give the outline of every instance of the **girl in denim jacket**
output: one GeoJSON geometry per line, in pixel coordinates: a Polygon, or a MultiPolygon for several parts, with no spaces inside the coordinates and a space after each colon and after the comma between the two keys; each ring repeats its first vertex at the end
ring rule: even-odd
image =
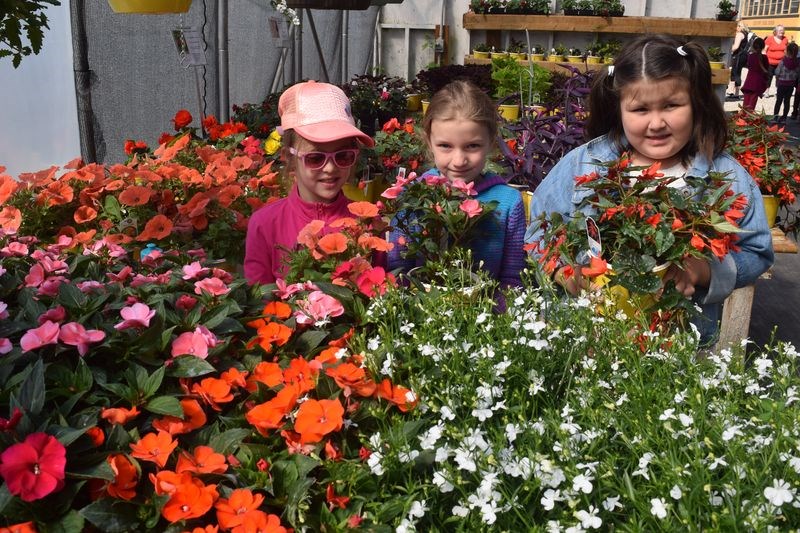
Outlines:
{"type": "MultiPolygon", "coordinates": [[[[772,243],[757,185],[744,168],[723,150],[727,139],[727,126],[723,108],[712,88],[710,67],[704,49],[693,43],[683,43],[669,36],[650,35],[637,38],[628,44],[615,59],[615,65],[598,75],[592,87],[588,131],[593,140],[570,152],[555,166],[534,193],[531,208],[532,223],[526,231],[525,243],[538,242],[542,235],[540,216],[556,212],[568,216],[577,210],[581,201],[590,191],[575,184],[575,177],[593,172],[606,172],[601,163],[617,159],[627,150],[635,166],[646,166],[659,162],[665,176],[706,177],[710,171],[728,173],[734,192],[744,194],[748,200],[745,216],[740,220],[739,251],[729,253],[722,261],[689,258],[668,268],[664,282],[671,280],[679,291],[699,304],[703,313],[694,322],[700,331],[703,345],[715,339],[724,299],[736,288],[751,284],[773,264],[772,243]]],[[[576,276],[568,280],[556,274],[570,294],[575,294],[586,285],[575,268],[576,276]]],[[[585,207],[586,215],[595,215],[591,207],[585,207]]]]}

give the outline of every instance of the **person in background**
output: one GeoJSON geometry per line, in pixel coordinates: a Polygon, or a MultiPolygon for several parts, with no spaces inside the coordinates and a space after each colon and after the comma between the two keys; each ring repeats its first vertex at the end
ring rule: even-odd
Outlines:
{"type": "Polygon", "coordinates": [[[284,259],[287,251],[296,248],[299,231],[313,220],[323,220],[326,225],[340,218],[352,216],[347,206],[350,202],[342,192],[343,186],[351,176],[359,153],[359,146],[374,147],[374,140],[355,126],[349,100],[341,89],[333,85],[309,81],[296,84],[285,91],[279,99],[278,110],[281,120],[280,131],[283,143],[281,156],[286,162],[286,172],[294,175],[294,183],[288,196],[261,208],[252,215],[248,225],[244,266],[245,278],[251,283],[273,283],[285,272],[284,259]]]}
{"type": "Polygon", "coordinates": [[[788,44],[785,55],[777,67],[775,71],[777,94],[776,100],[773,112],[774,120],[778,123],[785,123],[789,112],[791,97],[800,76],[800,62],[798,62],[798,45],[793,42],[788,44]],[[780,109],[783,105],[783,113],[779,116],[780,109]]]}
{"type": "MultiPolygon", "coordinates": [[[[492,222],[481,226],[482,238],[471,243],[472,257],[475,265],[479,264],[505,287],[521,285],[520,274],[525,265],[525,253],[522,248],[526,222],[523,202],[519,191],[507,185],[504,178],[496,174],[484,172],[487,158],[494,145],[497,134],[497,107],[490,97],[475,85],[467,81],[459,80],[450,83],[433,95],[423,121],[423,134],[436,166],[417,179],[432,175],[439,175],[473,184],[479,202],[498,202],[492,222]]],[[[406,272],[417,265],[415,260],[401,257],[406,248],[400,244],[407,237],[395,228],[390,235],[390,241],[395,245],[388,255],[388,269],[406,272]]]]}
{"type": "Polygon", "coordinates": [[[745,22],[739,21],[730,54],[731,80],[733,84],[733,93],[726,94],[726,99],[732,101],[737,101],[741,99],[740,90],[742,82],[742,71],[747,63],[747,57],[752,40],[756,37],[754,33],[750,32],[745,22]]]}
{"type": "Polygon", "coordinates": [[[751,51],[748,55],[747,65],[748,71],[745,81],[741,88],[742,93],[744,94],[742,107],[750,110],[754,110],[760,96],[767,90],[769,66],[766,56],[762,53],[764,46],[764,39],[757,38],[752,42],[751,51]]]}
{"type": "MultiPolygon", "coordinates": [[[[714,95],[710,66],[704,48],[694,43],[685,43],[667,35],[643,35],[628,43],[615,58],[613,70],[605,70],[596,77],[591,90],[588,135],[594,139],[571,151],[560,160],[534,192],[531,207],[531,223],[525,235],[525,243],[538,243],[543,235],[541,215],[559,214],[569,217],[589,191],[576,183],[575,177],[595,172],[607,172],[602,163],[618,159],[624,151],[628,153],[634,166],[648,166],[658,162],[664,177],[706,177],[711,171],[729,173],[733,192],[745,195],[747,199],[744,216],[740,220],[739,251],[729,253],[721,261],[688,258],[680,265],[670,265],[664,277],[664,282],[673,281],[677,289],[702,307],[702,315],[693,321],[700,332],[700,344],[707,345],[716,338],[723,302],[735,288],[752,284],[774,261],[772,242],[757,184],[742,166],[724,150],[728,133],[726,116],[721,103],[714,95]]],[[[565,278],[565,267],[557,271],[555,278],[573,295],[586,286],[577,268],[574,277],[565,278]]],[[[586,207],[586,215],[596,215],[596,208],[586,207]]]]}
{"type": "Polygon", "coordinates": [[[785,54],[789,39],[784,36],[785,31],[783,25],[777,25],[774,29],[772,35],[765,38],[765,44],[764,53],[766,54],[769,65],[769,69],[765,95],[769,96],[769,89],[771,85],[775,70],[785,54]]]}

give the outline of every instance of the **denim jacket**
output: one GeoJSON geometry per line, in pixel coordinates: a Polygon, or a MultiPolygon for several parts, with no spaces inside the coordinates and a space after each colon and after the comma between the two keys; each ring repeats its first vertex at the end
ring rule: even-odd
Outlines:
{"type": "MultiPolygon", "coordinates": [[[[760,192],[754,180],[740,164],[726,152],[711,161],[699,153],[694,158],[686,175],[694,177],[706,177],[710,171],[726,173],[728,178],[733,180],[732,191],[746,195],[748,201],[744,216],[738,223],[742,231],[736,244],[741,248],[739,252],[732,252],[725,256],[722,261],[710,260],[711,276],[709,288],[698,287],[693,299],[702,309],[704,318],[693,321],[700,331],[702,344],[708,343],[715,338],[721,313],[722,304],[734,289],[752,284],[771,266],[774,260],[771,232],[767,225],[760,192]]],[[[577,211],[580,203],[591,191],[584,187],[576,187],[574,178],[594,171],[602,172],[603,168],[597,164],[618,159],[620,154],[614,143],[605,136],[601,136],[569,152],[549,173],[545,179],[534,192],[530,210],[532,222],[526,230],[525,243],[538,242],[542,234],[537,217],[544,213],[556,212],[567,215],[577,211]]],[[[588,215],[594,215],[590,206],[585,206],[581,209],[588,215]]]]}

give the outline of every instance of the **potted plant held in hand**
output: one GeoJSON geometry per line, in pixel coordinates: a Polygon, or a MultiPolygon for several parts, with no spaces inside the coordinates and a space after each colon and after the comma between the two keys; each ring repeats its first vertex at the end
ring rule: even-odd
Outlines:
{"type": "Polygon", "coordinates": [[[800,191],[800,150],[788,142],[790,135],[779,125],[770,123],[765,114],[742,109],[729,119],[729,141],[727,149],[756,181],[763,198],[769,226],[775,226],[779,208],[783,208],[786,215],[778,224],[781,230],[787,233],[797,234],[798,213],[794,205],[797,195],[800,191]]]}
{"type": "MultiPolygon", "coordinates": [[[[535,224],[543,230],[542,237],[531,245],[543,274],[572,277],[577,271],[595,287],[612,286],[611,295],[617,306],[632,318],[641,316],[639,311],[668,310],[672,320],[684,319],[694,306],[671,283],[664,287],[661,278],[669,264],[682,264],[689,256],[718,262],[733,249],[738,238],[738,221],[744,214],[747,198],[730,190],[732,182],[720,173],[710,173],[708,178],[665,177],[660,172],[660,162],[648,167],[632,167],[626,153],[620,159],[603,164],[606,170],[576,177],[577,191],[581,198],[576,210],[569,218],[556,213],[542,215],[535,224]],[[684,194],[685,187],[694,192],[689,195],[684,194]],[[681,178],[686,184],[677,185],[681,178]]],[[[648,323],[651,317],[646,313],[644,317],[648,323]]]]}

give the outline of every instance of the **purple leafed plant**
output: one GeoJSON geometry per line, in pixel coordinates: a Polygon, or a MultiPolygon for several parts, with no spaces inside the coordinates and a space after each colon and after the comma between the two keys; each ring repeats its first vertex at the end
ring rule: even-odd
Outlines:
{"type": "Polygon", "coordinates": [[[502,154],[500,165],[506,169],[506,177],[509,183],[526,186],[533,191],[557,162],[568,152],[586,141],[585,125],[587,112],[585,102],[590,90],[594,71],[582,72],[577,68],[567,65],[561,65],[572,72],[561,84],[554,78],[553,88],[555,105],[552,104],[537,112],[526,113],[519,122],[503,124],[500,134],[500,146],[502,154]]]}

